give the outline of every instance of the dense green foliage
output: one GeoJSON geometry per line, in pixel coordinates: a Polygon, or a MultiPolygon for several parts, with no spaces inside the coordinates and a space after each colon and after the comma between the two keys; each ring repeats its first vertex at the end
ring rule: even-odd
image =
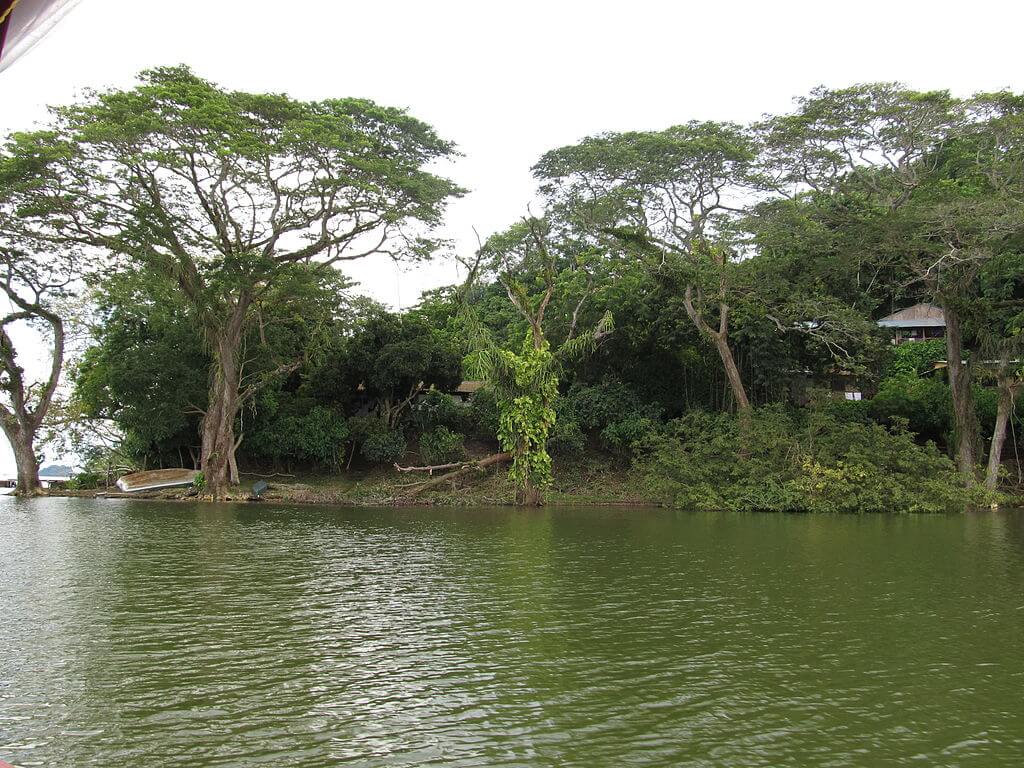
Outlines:
{"type": "Polygon", "coordinates": [[[870,422],[847,420],[827,408],[801,413],[778,408],[756,409],[749,430],[743,431],[734,415],[694,412],[669,424],[667,433],[643,467],[655,493],[673,505],[686,508],[818,512],[935,512],[960,510],[968,502],[981,503],[986,496],[976,490],[967,495],[951,461],[930,443],[921,447],[901,423],[889,428],[870,422]]]}
{"type": "MultiPolygon", "coordinates": [[[[302,297],[309,285],[338,276],[333,264],[378,253],[400,260],[427,257],[438,244],[429,235],[440,222],[447,201],[462,192],[454,183],[426,169],[427,164],[450,157],[455,149],[428,126],[400,110],[353,98],[303,102],[281,95],[228,91],[200,78],[183,66],[144,71],[133,89],[86,92],[77,103],[57,109],[49,130],[14,138],[1,165],[44,167],[17,210],[19,226],[43,241],[88,246],[129,272],[142,271],[186,309],[207,353],[205,405],[199,410],[202,430],[199,453],[210,496],[221,498],[238,478],[236,451],[244,438],[243,411],[259,391],[301,364],[310,349],[288,359],[272,360],[275,344],[265,344],[263,310],[302,297]]],[[[274,455],[293,450],[282,445],[268,450],[274,455]]]]}
{"type": "Polygon", "coordinates": [[[529,335],[524,340],[519,353],[508,350],[484,353],[479,356],[476,369],[491,386],[496,396],[496,405],[499,413],[497,436],[502,449],[513,453],[513,462],[510,475],[514,482],[541,491],[549,486],[552,480],[550,455],[547,450],[548,437],[556,418],[554,404],[558,389],[558,380],[554,370],[554,360],[547,341],[535,347],[529,335]]]}
{"type": "Polygon", "coordinates": [[[433,465],[445,464],[458,461],[465,458],[464,436],[443,426],[439,426],[421,434],[419,445],[421,458],[426,464],[433,465]]]}
{"type": "Polygon", "coordinates": [[[747,125],[693,121],[658,130],[600,134],[545,153],[533,168],[545,209],[489,236],[474,255],[459,254],[469,273],[465,284],[427,292],[414,309],[398,313],[351,295],[338,265],[376,252],[397,259],[429,258],[442,244],[430,236],[459,187],[428,169],[455,149],[410,115],[355,98],[303,103],[281,95],[227,92],[179,67],[146,72],[135,89],[94,93],[57,112],[50,131],[12,136],[0,161],[0,236],[90,249],[115,265],[106,275],[89,273],[91,344],[75,365],[72,414],[117,426],[120,453],[143,467],[197,464],[215,496],[243,469],[336,472],[403,463],[446,465],[500,451],[511,453],[510,475],[518,502],[540,503],[561,462],[607,461],[631,470],[665,501],[685,506],[817,511],[938,511],[992,498],[972,486],[1016,479],[1000,462],[1019,454],[1024,317],[1024,97],[1002,92],[964,99],[884,83],[810,92],[792,112],[747,125]],[[947,338],[895,345],[879,318],[922,301],[943,310],[947,338]]]}

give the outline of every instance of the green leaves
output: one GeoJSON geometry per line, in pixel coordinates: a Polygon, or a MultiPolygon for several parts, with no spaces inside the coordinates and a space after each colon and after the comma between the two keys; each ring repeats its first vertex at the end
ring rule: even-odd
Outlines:
{"type": "Polygon", "coordinates": [[[743,128],[732,123],[692,122],[657,132],[604,134],[546,153],[532,169],[543,194],[558,209],[577,219],[593,232],[641,235],[647,242],[678,253],[687,253],[691,239],[702,234],[722,236],[744,189],[756,185],[755,162],[758,151],[751,135],[743,128]]]}
{"type": "Polygon", "coordinates": [[[555,359],[546,340],[536,347],[531,334],[527,334],[518,353],[508,350],[491,348],[476,351],[470,373],[485,380],[496,399],[499,415],[497,436],[502,449],[514,454],[510,477],[516,484],[539,490],[547,487],[552,481],[550,457],[547,450],[547,439],[556,419],[554,403],[558,393],[558,378],[555,359]]]}
{"type": "Polygon", "coordinates": [[[982,490],[965,491],[952,462],[938,452],[932,443],[921,447],[899,423],[889,428],[865,421],[844,419],[840,411],[824,408],[807,414],[776,408],[760,408],[750,414],[748,426],[742,433],[735,416],[694,412],[671,424],[672,434],[658,442],[656,452],[643,463],[642,470],[649,479],[653,490],[675,506],[688,509],[718,509],[844,513],[886,512],[905,513],[961,511],[988,501],[982,490]]]}

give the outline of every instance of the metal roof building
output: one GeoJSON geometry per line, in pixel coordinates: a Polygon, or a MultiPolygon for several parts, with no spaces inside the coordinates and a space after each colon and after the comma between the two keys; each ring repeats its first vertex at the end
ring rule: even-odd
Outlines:
{"type": "Polygon", "coordinates": [[[920,303],[888,315],[877,322],[879,326],[894,330],[893,343],[898,344],[908,341],[944,338],[946,323],[942,308],[929,303],[920,303]]]}
{"type": "Polygon", "coordinates": [[[931,327],[940,327],[944,328],[946,324],[943,310],[938,306],[928,303],[920,303],[913,306],[893,313],[879,320],[878,325],[883,327],[900,328],[931,327]]]}

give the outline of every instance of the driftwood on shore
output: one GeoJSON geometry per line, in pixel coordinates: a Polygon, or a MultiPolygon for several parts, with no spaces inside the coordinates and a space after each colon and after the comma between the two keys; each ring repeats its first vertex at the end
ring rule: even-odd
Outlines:
{"type": "Polygon", "coordinates": [[[452,470],[415,485],[403,494],[403,498],[413,498],[428,490],[441,486],[466,474],[473,470],[479,470],[493,465],[511,461],[512,455],[507,452],[500,452],[476,460],[420,467],[401,467],[396,462],[395,467],[399,472],[429,472],[432,476],[435,471],[452,470]]]}

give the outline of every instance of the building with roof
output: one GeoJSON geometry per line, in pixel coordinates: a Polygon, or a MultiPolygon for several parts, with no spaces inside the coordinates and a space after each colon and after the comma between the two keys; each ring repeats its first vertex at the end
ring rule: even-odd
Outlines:
{"type": "Polygon", "coordinates": [[[878,322],[879,326],[890,329],[893,335],[893,344],[898,345],[907,342],[934,339],[940,339],[945,337],[946,323],[943,310],[938,306],[928,303],[920,303],[881,318],[878,322]]]}

